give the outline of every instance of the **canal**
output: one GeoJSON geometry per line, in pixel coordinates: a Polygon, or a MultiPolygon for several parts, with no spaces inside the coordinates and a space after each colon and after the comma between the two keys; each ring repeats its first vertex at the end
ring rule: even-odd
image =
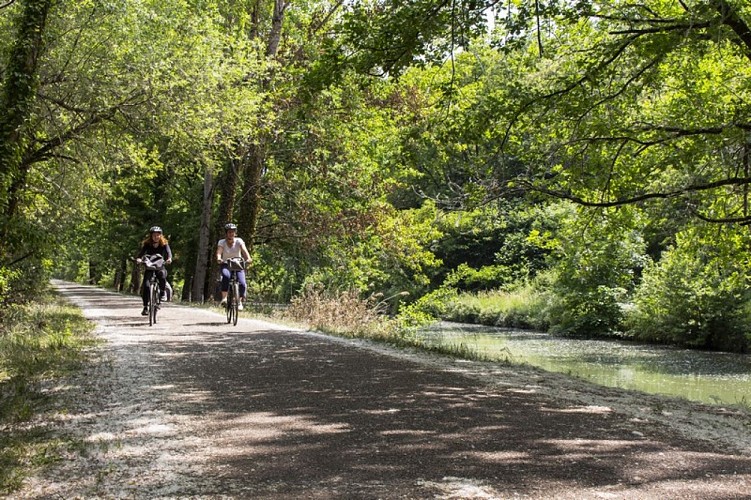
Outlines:
{"type": "Polygon", "coordinates": [[[699,351],[663,346],[658,346],[607,340],[584,340],[558,337],[543,333],[465,324],[441,322],[420,333],[424,343],[459,348],[476,354],[483,359],[529,364],[548,371],[564,373],[605,386],[637,390],[649,393],[675,396],[708,404],[751,406],[751,355],[699,351]]]}

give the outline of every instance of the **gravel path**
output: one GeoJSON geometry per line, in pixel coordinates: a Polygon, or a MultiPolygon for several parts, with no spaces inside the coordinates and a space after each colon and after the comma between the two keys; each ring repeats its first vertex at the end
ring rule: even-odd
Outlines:
{"type": "Polygon", "coordinates": [[[716,499],[751,498],[751,415],[739,410],[712,408],[680,401],[603,388],[531,368],[465,362],[325,336],[244,318],[234,327],[227,325],[223,316],[209,310],[166,304],[154,328],[140,314],[140,299],[104,292],[90,287],[58,282],[55,286],[101,325],[98,333],[107,341],[92,364],[81,374],[46,390],[56,394],[56,408],[41,422],[62,436],[75,437],[83,445],[71,448],[63,460],[30,479],[14,498],[295,498],[388,499],[397,498],[716,499]]]}

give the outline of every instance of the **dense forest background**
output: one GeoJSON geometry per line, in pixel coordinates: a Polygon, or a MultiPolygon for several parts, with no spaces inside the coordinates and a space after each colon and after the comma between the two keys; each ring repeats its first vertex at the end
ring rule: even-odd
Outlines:
{"type": "Polygon", "coordinates": [[[162,225],[175,255],[169,278],[183,301],[213,301],[216,271],[211,257],[225,222],[232,221],[251,248],[250,301],[284,303],[311,291],[374,297],[394,315],[428,315],[544,329],[563,334],[611,336],[744,352],[751,346],[749,190],[751,170],[751,5],[745,0],[647,0],[638,3],[616,0],[0,0],[0,300],[5,304],[35,297],[53,276],[134,291],[140,283],[130,260],[151,225],[162,225]]]}

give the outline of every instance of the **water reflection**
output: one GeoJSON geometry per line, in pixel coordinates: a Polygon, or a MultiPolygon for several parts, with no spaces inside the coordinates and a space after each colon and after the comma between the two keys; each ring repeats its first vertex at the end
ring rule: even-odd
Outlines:
{"type": "Polygon", "coordinates": [[[751,355],[697,351],[661,346],[653,346],[613,341],[557,338],[544,333],[512,330],[476,325],[449,323],[438,323],[421,334],[426,343],[459,346],[495,360],[506,360],[533,365],[545,370],[570,374],[602,385],[675,396],[710,404],[736,404],[751,405],[751,355]]]}

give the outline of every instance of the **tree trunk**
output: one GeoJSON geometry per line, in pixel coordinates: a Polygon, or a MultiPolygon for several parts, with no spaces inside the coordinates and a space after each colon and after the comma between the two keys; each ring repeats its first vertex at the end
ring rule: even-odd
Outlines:
{"type": "MultiPolygon", "coordinates": [[[[252,247],[255,239],[258,221],[261,208],[261,184],[263,175],[266,168],[266,155],[268,151],[267,137],[262,133],[257,139],[257,143],[251,145],[246,156],[244,181],[238,219],[242,226],[242,231],[248,244],[252,247]]],[[[267,58],[276,58],[281,40],[285,10],[289,5],[289,0],[274,0],[271,29],[268,36],[266,54],[267,58]]],[[[272,76],[260,81],[261,90],[265,91],[270,87],[272,76]]]]}
{"type": "Polygon", "coordinates": [[[127,259],[120,259],[120,266],[116,273],[114,287],[116,291],[121,292],[124,290],[125,279],[127,271],[127,259]]]}
{"type": "MultiPolygon", "coordinates": [[[[12,47],[6,68],[4,72],[5,78],[0,94],[0,167],[0,206],[8,218],[15,216],[16,204],[9,205],[11,196],[10,189],[25,185],[26,172],[22,171],[23,143],[23,127],[32,110],[38,85],[38,71],[39,57],[43,47],[43,36],[49,12],[53,4],[53,0],[25,0],[23,5],[15,41],[12,47]]],[[[6,221],[0,229],[0,239],[5,240],[7,233],[6,221]]],[[[17,199],[18,192],[12,198],[17,199]]]]}
{"type": "Polygon", "coordinates": [[[140,266],[134,263],[131,272],[131,277],[129,291],[131,294],[138,295],[140,292],[141,279],[140,266]]]}
{"type": "Polygon", "coordinates": [[[196,302],[204,302],[207,294],[206,279],[210,259],[211,215],[213,202],[214,184],[213,172],[211,168],[205,168],[202,205],[201,220],[199,230],[198,247],[196,263],[192,283],[192,300],[196,302]]]}
{"type": "Polygon", "coordinates": [[[266,149],[265,142],[262,137],[260,144],[252,146],[249,151],[246,172],[244,179],[243,191],[243,196],[241,200],[238,219],[243,228],[243,233],[246,235],[249,251],[252,246],[255,239],[258,221],[261,208],[261,183],[266,163],[266,149]]]}
{"type": "Polygon", "coordinates": [[[272,58],[276,57],[281,38],[282,29],[284,16],[284,12],[289,4],[288,1],[282,0],[274,0],[274,8],[272,16],[272,24],[267,47],[266,55],[272,58]]]}

